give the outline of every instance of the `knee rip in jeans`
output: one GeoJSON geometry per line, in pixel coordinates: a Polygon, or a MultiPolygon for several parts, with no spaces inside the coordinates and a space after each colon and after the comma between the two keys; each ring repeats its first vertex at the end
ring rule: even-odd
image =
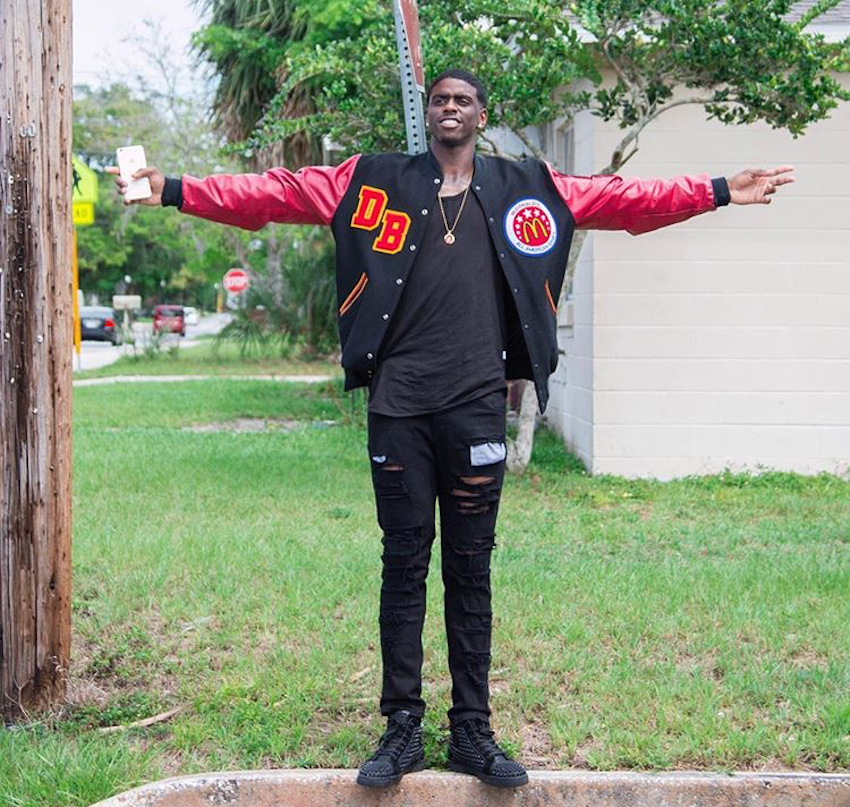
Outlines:
{"type": "Polygon", "coordinates": [[[388,460],[387,455],[372,455],[372,461],[379,470],[390,473],[404,471],[404,466],[400,462],[388,460]]]}
{"type": "Polygon", "coordinates": [[[422,544],[431,540],[430,530],[425,527],[413,527],[386,531],[383,539],[384,549],[382,558],[383,564],[383,588],[385,592],[396,594],[414,594],[427,575],[428,568],[426,563],[420,559],[422,544]]]}
{"type": "Polygon", "coordinates": [[[410,554],[418,549],[419,545],[425,534],[425,527],[421,526],[416,526],[412,527],[404,527],[385,530],[382,541],[386,550],[392,554],[410,554]]]}
{"type": "Polygon", "coordinates": [[[385,562],[391,562],[395,566],[403,566],[412,561],[420,550],[423,541],[429,537],[426,528],[422,526],[386,530],[382,539],[384,550],[383,558],[385,562]]]}
{"type": "Polygon", "coordinates": [[[466,589],[485,590],[489,591],[490,558],[492,551],[496,546],[494,534],[489,536],[474,538],[454,546],[452,558],[448,563],[444,562],[444,573],[454,578],[466,589]]]}
{"type": "Polygon", "coordinates": [[[393,499],[408,497],[408,491],[400,473],[406,469],[404,465],[395,461],[389,461],[385,455],[372,457],[373,463],[373,476],[378,497],[384,499],[393,499]]]}
{"type": "Polygon", "coordinates": [[[462,516],[482,515],[490,513],[495,509],[498,503],[501,490],[493,476],[459,476],[450,492],[455,500],[457,512],[462,516]]]}
{"type": "Polygon", "coordinates": [[[452,565],[459,566],[460,570],[465,571],[467,567],[472,571],[479,569],[486,571],[489,567],[489,556],[496,546],[495,535],[476,537],[455,544],[452,549],[457,557],[452,565]]]}

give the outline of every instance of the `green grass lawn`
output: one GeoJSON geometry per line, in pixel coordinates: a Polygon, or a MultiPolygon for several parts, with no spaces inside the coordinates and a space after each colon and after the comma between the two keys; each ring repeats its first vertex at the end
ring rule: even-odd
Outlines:
{"type": "MultiPolygon", "coordinates": [[[[266,381],[221,380],[79,388],[74,391],[74,630],[69,705],[0,735],[0,804],[11,807],[83,806],[142,782],[178,773],[269,767],[358,766],[383,729],[377,711],[380,676],[377,615],[381,549],[371,492],[361,401],[351,404],[334,384],[305,387],[266,381]],[[195,432],[186,426],[260,416],[300,422],[261,433],[195,432]],[[132,722],[179,706],[185,711],[150,728],[105,735],[98,728],[132,722]]],[[[552,436],[539,433],[530,471],[507,481],[494,560],[493,722],[504,742],[532,768],[741,769],[848,770],[850,757],[850,483],[830,476],[722,476],[663,483],[587,477],[552,436]]],[[[431,576],[425,638],[426,753],[429,766],[442,767],[450,701],[437,551],[431,576]]]]}
{"type": "MultiPolygon", "coordinates": [[[[306,375],[328,374],[341,376],[342,372],[338,363],[331,361],[311,361],[282,357],[272,349],[243,356],[234,342],[225,342],[216,348],[214,339],[201,337],[198,344],[192,347],[164,348],[158,353],[151,356],[123,356],[114,363],[101,368],[74,373],[74,379],[94,378],[119,375],[306,375]]],[[[179,345],[175,338],[169,345],[179,345]]]]}

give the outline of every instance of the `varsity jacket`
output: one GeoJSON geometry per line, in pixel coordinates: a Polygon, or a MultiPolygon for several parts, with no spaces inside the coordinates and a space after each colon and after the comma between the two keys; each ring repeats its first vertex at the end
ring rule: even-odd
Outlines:
{"type": "MultiPolygon", "coordinates": [[[[166,180],[162,204],[175,204],[185,213],[255,231],[270,222],[329,225],[335,238],[338,322],[346,389],[368,385],[376,370],[383,339],[405,287],[430,215],[439,215],[436,198],[444,177],[432,152],[414,156],[402,154],[356,155],[337,166],[306,167],[296,172],[277,167],[263,174],[215,175],[200,180],[190,176],[166,180]]],[[[510,161],[476,154],[471,191],[477,196],[490,227],[490,237],[506,280],[508,320],[506,377],[531,379],[535,383],[541,412],[548,401],[548,378],[558,362],[557,305],[574,228],[624,229],[635,235],[678,222],[729,202],[727,182],[704,175],[663,180],[625,179],[615,176],[565,176],[539,160],[510,161]]]]}

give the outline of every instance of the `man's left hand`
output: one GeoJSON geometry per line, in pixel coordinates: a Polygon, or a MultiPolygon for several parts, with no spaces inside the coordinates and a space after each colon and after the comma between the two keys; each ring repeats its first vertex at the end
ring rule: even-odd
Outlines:
{"type": "Polygon", "coordinates": [[[794,166],[782,166],[769,169],[747,169],[727,179],[729,189],[731,197],[731,203],[743,205],[754,204],[771,204],[771,197],[779,186],[794,182],[796,178],[791,174],[794,166]]]}

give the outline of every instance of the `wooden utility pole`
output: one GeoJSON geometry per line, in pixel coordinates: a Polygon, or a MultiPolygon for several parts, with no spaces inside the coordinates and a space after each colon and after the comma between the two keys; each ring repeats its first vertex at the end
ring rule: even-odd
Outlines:
{"type": "Polygon", "coordinates": [[[71,105],[72,99],[71,0],[0,0],[0,473],[0,713],[6,721],[28,716],[28,711],[63,696],[70,648],[71,538],[71,371],[72,349],[71,286],[71,105]]]}

